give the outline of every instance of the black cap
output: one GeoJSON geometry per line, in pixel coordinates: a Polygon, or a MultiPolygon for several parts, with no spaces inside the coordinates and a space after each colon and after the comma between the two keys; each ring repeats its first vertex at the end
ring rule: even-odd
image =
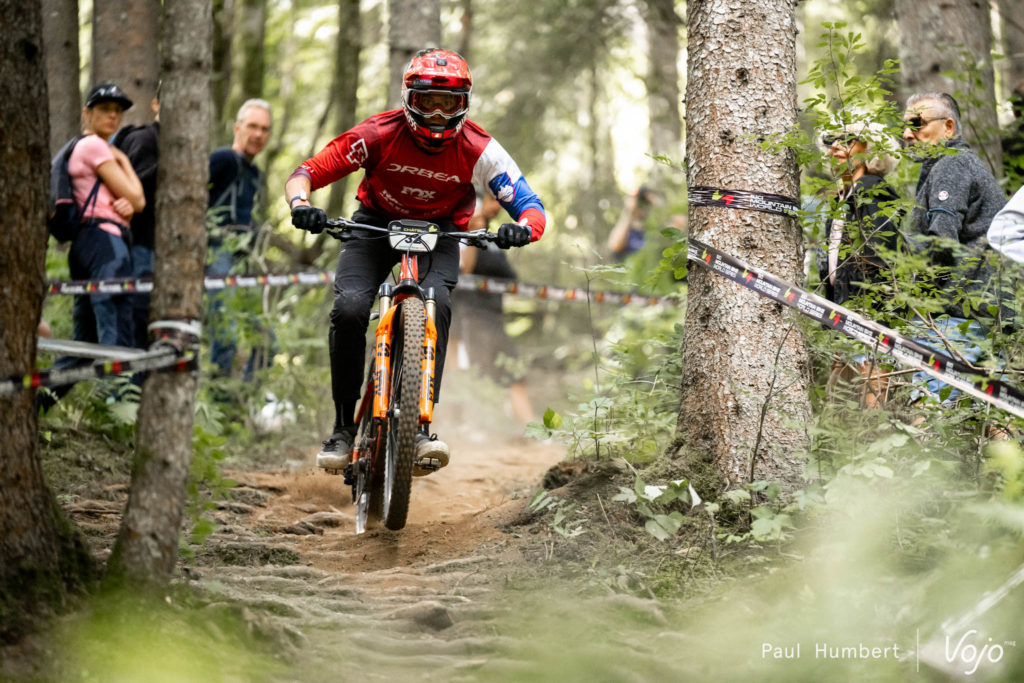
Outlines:
{"type": "Polygon", "coordinates": [[[117,102],[122,108],[122,110],[127,110],[131,108],[133,103],[115,83],[105,82],[96,85],[90,90],[86,99],[85,104],[85,108],[91,108],[103,102],[117,102]]]}

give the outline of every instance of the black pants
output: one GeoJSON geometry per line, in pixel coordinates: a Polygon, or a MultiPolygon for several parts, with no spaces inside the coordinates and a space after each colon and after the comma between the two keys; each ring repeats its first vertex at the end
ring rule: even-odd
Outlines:
{"type": "MultiPolygon", "coordinates": [[[[356,231],[360,238],[345,242],[340,251],[334,284],[334,302],[330,317],[329,342],[333,396],[337,413],[337,428],[351,423],[353,409],[359,399],[365,371],[366,345],[366,331],[378,288],[401,258],[401,254],[391,248],[386,236],[374,233],[356,231]]],[[[438,334],[435,373],[435,402],[439,399],[451,316],[450,292],[456,285],[459,273],[459,245],[455,239],[439,239],[433,252],[418,255],[420,283],[424,289],[431,287],[435,288],[436,304],[435,321],[438,334]]],[[[360,208],[353,216],[353,221],[385,227],[390,219],[371,214],[360,208]]],[[[444,232],[456,229],[451,221],[436,221],[444,232]]]]}

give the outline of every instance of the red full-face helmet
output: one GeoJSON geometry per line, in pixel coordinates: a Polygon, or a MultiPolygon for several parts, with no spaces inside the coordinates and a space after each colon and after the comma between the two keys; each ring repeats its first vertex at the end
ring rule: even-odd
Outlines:
{"type": "Polygon", "coordinates": [[[430,146],[437,147],[445,145],[457,135],[463,124],[469,107],[472,85],[472,75],[466,62],[457,52],[433,48],[418,52],[409,63],[403,75],[402,98],[406,120],[413,134],[430,146]]]}

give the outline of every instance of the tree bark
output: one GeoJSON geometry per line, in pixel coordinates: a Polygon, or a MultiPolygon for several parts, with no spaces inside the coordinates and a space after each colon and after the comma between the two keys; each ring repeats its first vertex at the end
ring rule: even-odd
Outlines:
{"type": "MultiPolygon", "coordinates": [[[[695,264],[689,270],[688,300],[682,348],[683,376],[677,427],[678,440],[688,447],[682,469],[707,490],[735,486],[753,479],[778,481],[786,490],[799,486],[806,435],[801,427],[810,415],[806,380],[808,361],[800,331],[780,305],[755,294],[695,264]]],[[[796,84],[794,0],[704,0],[687,4],[688,52],[686,157],[689,184],[799,196],[799,172],[792,152],[770,153],[758,145],[770,134],[786,132],[796,123],[796,84]]],[[[790,281],[800,281],[802,273],[802,233],[795,219],[765,213],[709,207],[690,207],[690,231],[694,237],[790,281]]]]}
{"type": "Polygon", "coordinates": [[[50,129],[49,152],[51,158],[65,142],[80,132],[80,116],[82,106],[79,79],[79,59],[78,0],[42,0],[44,46],[45,50],[50,129]]]}
{"type": "Polygon", "coordinates": [[[232,72],[231,85],[231,92],[225,113],[226,121],[233,125],[237,111],[247,99],[262,97],[265,72],[265,40],[267,13],[267,0],[236,0],[234,15],[234,34],[232,38],[231,53],[232,72]]]}
{"type": "MultiPolygon", "coordinates": [[[[335,73],[332,91],[334,98],[335,120],[335,129],[339,134],[353,127],[356,123],[356,107],[360,65],[361,35],[362,29],[359,0],[338,0],[339,28],[336,46],[335,73]]],[[[332,184],[327,209],[330,216],[342,215],[348,188],[347,177],[332,184]]]]}
{"type": "Polygon", "coordinates": [[[231,86],[231,45],[233,32],[234,0],[213,0],[213,32],[211,82],[213,109],[211,116],[213,146],[219,146],[230,143],[231,139],[224,125],[226,108],[231,86]]]}
{"type": "MultiPolygon", "coordinates": [[[[47,111],[46,72],[43,47],[43,20],[40,3],[17,0],[0,0],[0,65],[0,158],[3,180],[0,184],[0,214],[5,222],[0,234],[0,367],[0,377],[33,372],[35,366],[36,334],[44,296],[46,233],[45,223],[49,169],[48,124],[38,113],[47,111]]],[[[39,456],[34,392],[26,391],[0,399],[0,435],[5,447],[0,462],[0,643],[14,640],[30,626],[32,617],[63,605],[70,595],[82,589],[93,576],[92,563],[74,527],[64,519],[43,478],[39,456]]]]}
{"type": "MultiPolygon", "coordinates": [[[[646,0],[645,21],[648,39],[648,67],[645,81],[648,97],[648,107],[650,123],[649,138],[651,153],[655,155],[663,155],[675,160],[679,159],[682,129],[680,106],[679,74],[677,64],[679,56],[679,30],[682,22],[675,11],[675,0],[646,0]]],[[[650,183],[660,188],[660,180],[665,174],[665,167],[661,164],[655,164],[650,183]]]]}
{"type": "Polygon", "coordinates": [[[997,177],[1002,177],[1002,158],[995,104],[994,79],[991,56],[992,36],[989,0],[962,0],[958,2],[921,2],[917,0],[896,0],[896,14],[900,37],[900,65],[904,99],[915,92],[945,92],[953,94],[961,108],[964,137],[997,177]],[[961,76],[955,80],[942,74],[951,70],[961,76]],[[973,81],[981,77],[980,89],[973,81]]]}
{"type": "Polygon", "coordinates": [[[1004,72],[1004,82],[1006,92],[1018,87],[1024,93],[1024,3],[1020,0],[998,0],[998,7],[1001,20],[1002,42],[1002,50],[1005,57],[1002,61],[1004,72]]]}
{"type": "MultiPolygon", "coordinates": [[[[165,0],[161,68],[163,85],[158,176],[155,277],[152,301],[153,320],[199,320],[203,293],[203,267],[206,244],[205,217],[208,199],[207,193],[209,146],[211,35],[211,0],[165,0]]],[[[190,373],[154,373],[145,381],[139,413],[137,444],[128,504],[108,567],[107,582],[164,583],[169,579],[176,563],[192,449],[193,419],[197,377],[190,373]]]]}
{"type": "Polygon", "coordinates": [[[156,95],[158,80],[158,47],[160,0],[135,0],[131,2],[120,0],[94,0],[93,16],[91,84],[109,80],[117,83],[134,104],[125,114],[123,123],[138,125],[151,123],[153,117],[149,104],[156,95]]]}
{"type": "Polygon", "coordinates": [[[395,108],[401,107],[401,93],[402,77],[405,68],[416,52],[422,49],[441,46],[440,0],[388,0],[389,17],[388,34],[389,56],[389,79],[387,101],[388,107],[395,108]]]}
{"type": "Polygon", "coordinates": [[[458,51],[467,62],[471,61],[471,50],[473,34],[473,0],[460,0],[459,5],[462,11],[460,21],[460,28],[458,44],[458,51]]]}

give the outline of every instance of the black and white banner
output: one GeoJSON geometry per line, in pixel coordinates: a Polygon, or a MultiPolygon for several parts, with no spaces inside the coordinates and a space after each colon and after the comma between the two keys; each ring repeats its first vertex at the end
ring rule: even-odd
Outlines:
{"type": "Polygon", "coordinates": [[[759,294],[796,310],[801,314],[862,343],[875,350],[883,352],[905,365],[921,370],[978,399],[996,406],[1019,417],[1024,417],[1024,392],[990,375],[983,370],[971,368],[947,354],[908,338],[880,324],[781,279],[766,271],[749,266],[738,259],[691,238],[688,249],[688,259],[698,262],[715,273],[759,294]]]}

